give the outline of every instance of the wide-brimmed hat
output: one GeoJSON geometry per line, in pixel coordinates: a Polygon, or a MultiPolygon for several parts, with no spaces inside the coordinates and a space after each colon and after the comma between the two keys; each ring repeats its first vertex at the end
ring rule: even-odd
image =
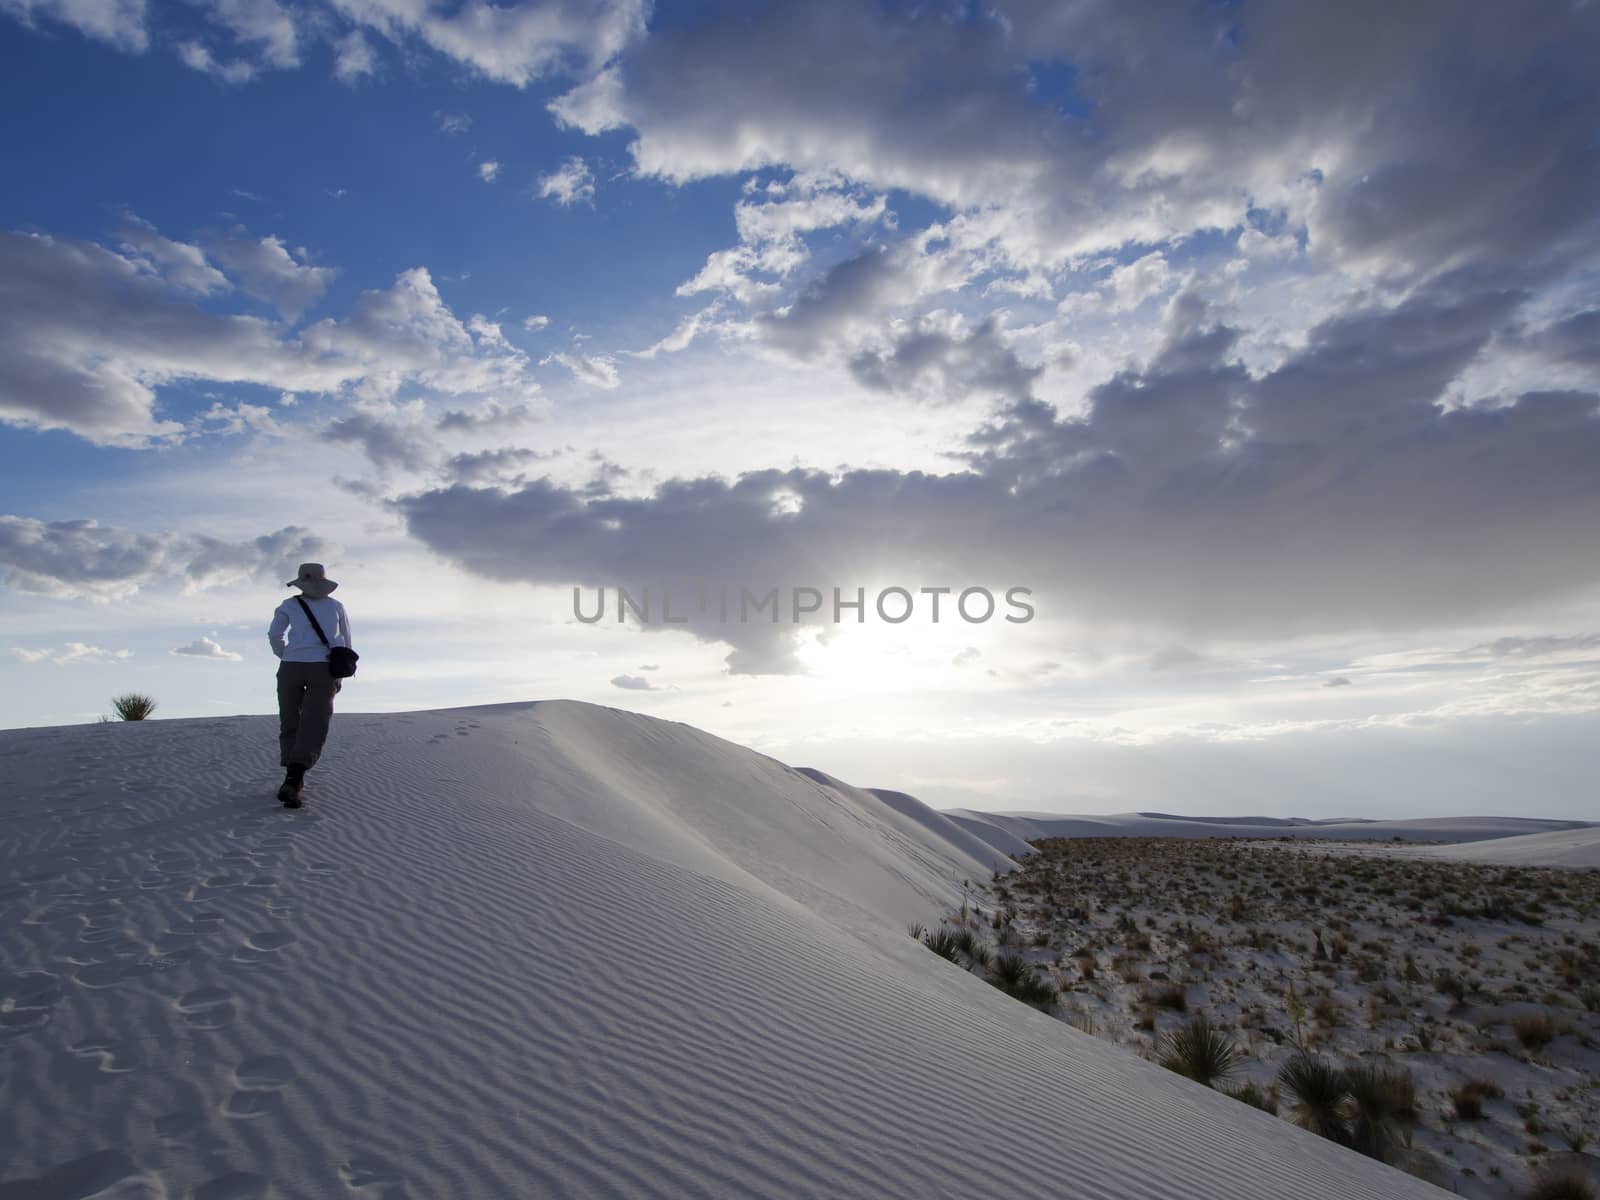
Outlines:
{"type": "Polygon", "coordinates": [[[324,566],[319,563],[302,563],[298,570],[298,577],[288,582],[285,586],[301,588],[304,594],[314,598],[326,597],[336,589],[338,584],[326,577],[324,566]]]}

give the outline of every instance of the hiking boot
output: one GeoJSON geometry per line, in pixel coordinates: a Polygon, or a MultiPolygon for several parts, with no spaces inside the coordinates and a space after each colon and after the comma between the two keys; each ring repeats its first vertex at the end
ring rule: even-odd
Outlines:
{"type": "Polygon", "coordinates": [[[277,798],[287,807],[293,808],[302,806],[301,794],[306,768],[299,764],[293,764],[288,767],[285,779],[278,791],[277,798]]]}

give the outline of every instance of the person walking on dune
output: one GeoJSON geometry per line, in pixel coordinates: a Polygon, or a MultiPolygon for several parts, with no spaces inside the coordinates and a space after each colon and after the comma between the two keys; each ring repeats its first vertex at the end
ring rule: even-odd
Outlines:
{"type": "Polygon", "coordinates": [[[275,610],[268,632],[270,646],[281,662],[276,675],[280,726],[280,764],[286,768],[286,776],[277,797],[287,807],[300,807],[305,774],[318,761],[329,731],[335,694],[341,690],[342,679],[355,671],[348,615],[341,601],[330,598],[338,583],[327,578],[322,563],[304,563],[288,587],[300,589],[300,594],[283,601],[275,610]]]}

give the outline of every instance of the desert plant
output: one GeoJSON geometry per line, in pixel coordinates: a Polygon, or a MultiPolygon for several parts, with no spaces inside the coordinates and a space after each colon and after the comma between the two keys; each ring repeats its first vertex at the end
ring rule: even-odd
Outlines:
{"type": "Polygon", "coordinates": [[[1511,1023],[1514,1034],[1521,1045],[1531,1051],[1541,1049],[1555,1038],[1556,1032],[1554,1025],[1550,1018],[1541,1014],[1523,1014],[1514,1018],[1511,1023]]]}
{"type": "Polygon", "coordinates": [[[1486,1098],[1501,1098],[1504,1093],[1500,1086],[1488,1078],[1476,1077],[1460,1084],[1449,1093],[1454,1115],[1458,1120],[1477,1120],[1483,1117],[1482,1101],[1486,1098]]]}
{"type": "Polygon", "coordinates": [[[1230,1087],[1224,1087],[1219,1090],[1234,1099],[1276,1116],[1277,1108],[1275,1097],[1271,1092],[1265,1091],[1253,1082],[1247,1082],[1230,1087]]]}
{"type": "Polygon", "coordinates": [[[958,937],[948,926],[941,925],[937,931],[925,931],[922,938],[924,945],[937,955],[952,962],[956,962],[959,948],[958,937]]]}
{"type": "Polygon", "coordinates": [[[1237,1070],[1239,1055],[1235,1042],[1227,1033],[1212,1025],[1205,1014],[1201,1013],[1163,1040],[1158,1060],[1163,1067],[1213,1088],[1217,1081],[1225,1078],[1237,1070]]]}
{"type": "Polygon", "coordinates": [[[1349,1122],[1350,1144],[1360,1152],[1384,1162],[1391,1162],[1402,1143],[1405,1129],[1416,1122],[1417,1106],[1415,1083],[1410,1073],[1402,1069],[1388,1069],[1368,1064],[1344,1072],[1345,1084],[1353,1106],[1349,1122]]]}
{"type": "Polygon", "coordinates": [[[115,715],[123,721],[137,721],[146,719],[156,709],[157,704],[154,698],[140,693],[129,693],[113,698],[112,705],[115,715]]]}
{"type": "Polygon", "coordinates": [[[1053,1003],[1056,991],[1047,981],[1040,979],[1032,966],[1020,954],[1004,953],[996,956],[990,968],[989,981],[995,986],[1015,998],[1031,1004],[1042,1005],[1053,1003]]]}
{"type": "Polygon", "coordinates": [[[1337,1067],[1315,1056],[1302,1052],[1287,1061],[1279,1070],[1278,1084],[1294,1098],[1293,1123],[1318,1135],[1341,1144],[1350,1144],[1350,1130],[1347,1122],[1349,1094],[1345,1073],[1337,1067]]]}
{"type": "Polygon", "coordinates": [[[1596,1192],[1586,1179],[1575,1173],[1562,1172],[1542,1176],[1523,1194],[1524,1200],[1596,1200],[1596,1192]]]}

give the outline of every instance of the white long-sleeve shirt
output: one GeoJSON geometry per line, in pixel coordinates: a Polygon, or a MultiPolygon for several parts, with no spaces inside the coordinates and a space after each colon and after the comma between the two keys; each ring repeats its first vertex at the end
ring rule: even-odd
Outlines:
{"type": "MultiPolygon", "coordinates": [[[[282,602],[275,611],[267,635],[274,654],[286,662],[321,662],[327,660],[329,652],[308,620],[298,598],[290,597],[282,602]]],[[[341,602],[329,597],[306,600],[331,645],[353,647],[347,613],[341,602]]]]}

